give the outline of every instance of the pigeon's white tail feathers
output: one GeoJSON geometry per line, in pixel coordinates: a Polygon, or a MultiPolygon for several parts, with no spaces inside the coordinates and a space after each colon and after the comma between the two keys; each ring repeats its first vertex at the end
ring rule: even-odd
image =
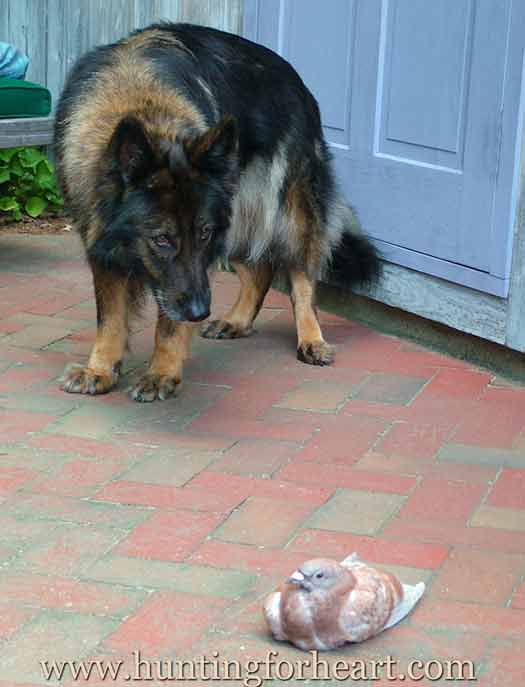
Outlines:
{"type": "Polygon", "coordinates": [[[341,565],[344,567],[350,567],[355,564],[360,562],[357,552],[353,552],[353,553],[349,555],[342,561],[341,560],[341,565]]]}
{"type": "Polygon", "coordinates": [[[421,582],[416,585],[411,585],[403,584],[403,599],[393,610],[388,622],[385,626],[385,630],[395,625],[407,616],[417,604],[425,592],[425,582],[421,582]]]}

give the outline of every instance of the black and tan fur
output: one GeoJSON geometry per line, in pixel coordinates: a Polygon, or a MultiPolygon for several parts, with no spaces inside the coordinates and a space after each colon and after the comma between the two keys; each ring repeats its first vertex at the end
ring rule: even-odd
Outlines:
{"type": "Polygon", "coordinates": [[[163,399],[175,392],[181,380],[183,362],[188,356],[194,323],[208,318],[210,305],[209,271],[220,257],[229,260],[236,270],[242,287],[236,303],[222,319],[205,323],[202,336],[213,338],[234,338],[248,335],[276,272],[283,272],[289,279],[297,329],[299,360],[316,365],[331,364],[334,350],[324,341],[314,307],[316,282],[328,269],[347,282],[366,281],[377,275],[378,259],[369,241],[356,232],[356,219],[336,190],[329,154],[322,133],[317,103],[292,67],[273,52],[238,37],[202,27],[180,24],[160,24],[135,33],[118,43],[96,49],[80,60],[71,72],[58,107],[56,129],[57,167],[67,206],[82,237],[94,277],[99,331],[87,366],[67,371],[64,387],[67,391],[92,394],[108,392],[117,382],[127,341],[128,321],[146,288],[154,293],[159,310],[154,353],[148,370],[132,392],[137,401],[163,399]]]}

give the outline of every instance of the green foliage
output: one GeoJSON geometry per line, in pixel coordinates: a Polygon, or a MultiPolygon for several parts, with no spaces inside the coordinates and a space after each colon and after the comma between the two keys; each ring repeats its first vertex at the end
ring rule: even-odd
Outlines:
{"type": "Polygon", "coordinates": [[[20,148],[0,149],[0,215],[7,214],[9,218],[18,221],[22,218],[24,212],[33,217],[38,217],[47,209],[58,212],[63,206],[63,201],[58,190],[53,166],[42,151],[36,148],[20,148]]]}

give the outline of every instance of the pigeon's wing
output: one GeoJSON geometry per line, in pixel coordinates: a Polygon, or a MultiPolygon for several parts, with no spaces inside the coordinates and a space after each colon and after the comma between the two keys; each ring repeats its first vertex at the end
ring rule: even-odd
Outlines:
{"type": "Polygon", "coordinates": [[[350,642],[358,642],[363,641],[378,632],[382,627],[380,619],[377,613],[377,597],[375,591],[368,589],[361,589],[352,591],[348,594],[339,616],[339,625],[344,633],[346,640],[350,642]]]}
{"type": "Polygon", "coordinates": [[[266,597],[263,608],[264,615],[270,630],[275,639],[283,641],[287,639],[283,631],[281,619],[280,607],[281,601],[281,592],[277,591],[271,593],[266,597]]]}
{"type": "Polygon", "coordinates": [[[421,598],[425,590],[425,584],[421,582],[416,585],[411,585],[403,584],[403,589],[404,595],[402,601],[396,606],[394,608],[385,627],[387,629],[395,625],[409,614],[421,598]]]}
{"type": "Polygon", "coordinates": [[[359,559],[357,552],[353,552],[353,553],[349,555],[340,563],[343,567],[348,568],[355,564],[360,562],[359,559]]]}

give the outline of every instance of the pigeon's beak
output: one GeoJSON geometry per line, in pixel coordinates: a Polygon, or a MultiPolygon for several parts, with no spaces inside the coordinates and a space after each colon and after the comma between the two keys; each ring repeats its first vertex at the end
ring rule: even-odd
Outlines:
{"type": "Polygon", "coordinates": [[[301,570],[297,570],[288,578],[287,582],[291,584],[295,585],[307,591],[311,591],[312,587],[309,581],[309,576],[305,575],[301,570]]]}
{"type": "Polygon", "coordinates": [[[301,585],[305,580],[305,576],[300,570],[296,570],[288,579],[288,582],[292,584],[301,585]]]}

